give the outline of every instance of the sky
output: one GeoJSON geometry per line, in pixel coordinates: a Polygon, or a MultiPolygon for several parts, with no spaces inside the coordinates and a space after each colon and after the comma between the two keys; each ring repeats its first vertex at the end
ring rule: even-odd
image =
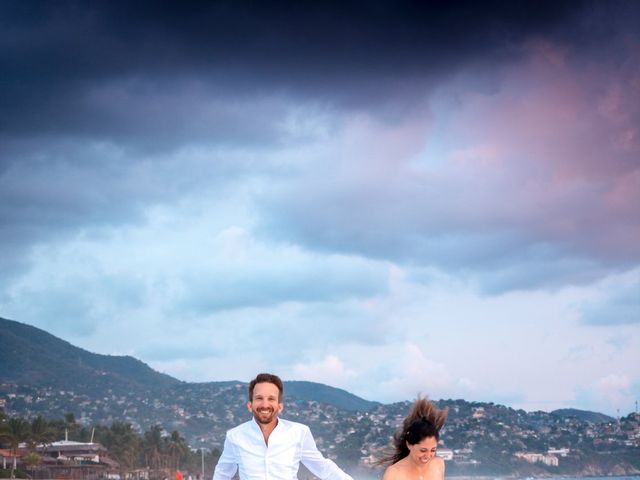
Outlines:
{"type": "Polygon", "coordinates": [[[384,403],[412,399],[417,395],[493,402],[530,411],[572,407],[619,416],[635,411],[640,392],[640,4],[634,1],[510,1],[176,2],[1,1],[0,5],[0,316],[36,326],[94,353],[133,356],[183,381],[249,380],[264,370],[286,379],[322,382],[384,403]]]}

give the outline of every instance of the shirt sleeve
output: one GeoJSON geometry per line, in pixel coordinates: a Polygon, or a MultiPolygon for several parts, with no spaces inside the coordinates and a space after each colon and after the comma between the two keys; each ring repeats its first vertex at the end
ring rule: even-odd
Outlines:
{"type": "Polygon", "coordinates": [[[342,471],[333,461],[324,457],[317,448],[315,441],[309,429],[305,428],[303,433],[301,451],[301,461],[309,470],[309,471],[322,480],[353,480],[351,476],[342,471]]]}
{"type": "Polygon", "coordinates": [[[235,474],[238,468],[238,460],[233,443],[229,439],[229,437],[227,433],[225,440],[222,453],[214,470],[213,480],[231,480],[235,474]]]}

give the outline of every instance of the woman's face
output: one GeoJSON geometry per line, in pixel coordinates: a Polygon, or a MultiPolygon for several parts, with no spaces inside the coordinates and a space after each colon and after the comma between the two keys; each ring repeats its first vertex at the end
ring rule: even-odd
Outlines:
{"type": "Polygon", "coordinates": [[[418,443],[413,445],[406,443],[409,450],[409,456],[412,461],[418,464],[428,464],[436,454],[437,445],[437,441],[435,437],[427,437],[418,443]]]}

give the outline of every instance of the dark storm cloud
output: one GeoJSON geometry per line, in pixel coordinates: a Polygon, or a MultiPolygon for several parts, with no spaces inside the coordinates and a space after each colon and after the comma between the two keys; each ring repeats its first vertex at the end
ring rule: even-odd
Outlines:
{"type": "MultiPolygon", "coordinates": [[[[255,2],[62,2],[2,2],[0,17],[0,64],[3,74],[0,83],[1,130],[3,135],[60,134],[110,138],[136,143],[152,137],[162,140],[170,133],[178,140],[188,138],[223,139],[238,133],[226,116],[210,119],[201,112],[201,96],[189,98],[189,92],[200,87],[210,99],[282,93],[295,96],[312,96],[342,105],[362,106],[373,97],[406,89],[454,70],[465,62],[487,63],[517,53],[521,40],[537,34],[580,36],[578,19],[584,18],[582,2],[318,2],[255,2]],[[202,120],[210,120],[207,127],[201,126],[202,120]]],[[[256,129],[244,133],[250,138],[256,129]]]]}
{"type": "MultiPolygon", "coordinates": [[[[618,40],[638,18],[637,2],[0,2],[0,233],[3,233],[1,266],[4,273],[19,270],[27,258],[22,255],[29,245],[76,233],[85,225],[120,225],[142,220],[146,207],[179,198],[183,191],[194,194],[220,181],[232,190],[243,176],[256,174],[258,163],[244,164],[219,157],[186,161],[179,154],[181,148],[203,145],[241,148],[292,144],[279,125],[287,117],[287,108],[317,102],[333,108],[357,108],[386,114],[385,104],[416,104],[431,86],[460,69],[491,70],[490,66],[522,55],[522,43],[535,36],[561,40],[562,44],[580,45],[580,51],[610,56],[612,38],[618,40]]],[[[360,245],[355,251],[384,258],[393,248],[417,257],[442,256],[443,238],[457,256],[456,239],[435,229],[432,242],[417,241],[409,235],[398,240],[403,224],[387,218],[384,232],[368,250],[360,245]]],[[[304,243],[316,243],[323,236],[307,223],[309,208],[293,213],[281,230],[293,223],[304,243]],[[313,240],[304,242],[306,231],[313,240]]],[[[358,241],[342,233],[321,243],[330,250],[349,251],[358,241]]],[[[498,234],[500,242],[486,241],[488,251],[520,242],[509,234],[498,234]]],[[[345,211],[341,203],[326,217],[330,225],[345,211]]],[[[426,222],[434,225],[447,219],[437,218],[426,222]]],[[[305,204],[297,199],[288,208],[305,204]]],[[[331,209],[330,196],[322,208],[331,209]]]]}
{"type": "Polygon", "coordinates": [[[322,102],[339,107],[364,107],[372,97],[376,109],[383,103],[379,98],[407,95],[407,89],[451,71],[466,62],[488,62],[516,52],[519,41],[536,32],[567,32],[559,27],[581,12],[581,3],[536,2],[535,7],[516,2],[470,3],[372,2],[290,2],[121,2],[28,1],[0,3],[0,227],[3,237],[3,272],[18,270],[25,258],[18,254],[34,241],[92,222],[105,223],[138,220],[142,206],[162,199],[169,200],[181,189],[219,177],[208,168],[183,164],[176,175],[176,163],[166,166],[156,157],[184,146],[204,143],[218,145],[271,145],[283,142],[277,123],[286,115],[286,100],[322,102]]]}

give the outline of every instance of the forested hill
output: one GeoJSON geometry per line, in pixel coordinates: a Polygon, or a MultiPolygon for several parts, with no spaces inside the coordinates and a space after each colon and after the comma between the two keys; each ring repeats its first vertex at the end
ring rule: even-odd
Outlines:
{"type": "Polygon", "coordinates": [[[586,422],[595,423],[611,422],[613,418],[607,415],[601,413],[568,408],[570,409],[560,409],[552,411],[551,413],[559,417],[566,418],[576,418],[586,422]]]}
{"type": "Polygon", "coordinates": [[[285,384],[286,395],[289,396],[302,399],[314,399],[319,402],[329,404],[341,409],[349,411],[369,411],[381,404],[376,402],[365,400],[344,390],[314,382],[302,381],[286,381],[285,384]]]}
{"type": "Polygon", "coordinates": [[[64,389],[73,389],[79,392],[91,392],[98,394],[109,389],[117,393],[140,389],[153,389],[170,387],[181,382],[167,375],[157,372],[141,361],[129,356],[115,356],[95,354],[77,347],[38,328],[0,317],[0,381],[32,386],[47,386],[64,389]]]}
{"type": "MultiPolygon", "coordinates": [[[[167,375],[157,372],[141,361],[129,356],[115,356],[95,354],[77,347],[38,328],[0,317],[0,382],[35,387],[50,387],[56,389],[71,390],[78,394],[87,394],[90,399],[114,395],[146,394],[149,389],[156,391],[167,391],[182,384],[187,384],[167,375]]],[[[365,400],[344,390],[317,383],[304,381],[286,381],[286,396],[295,399],[307,399],[329,404],[347,411],[369,411],[380,403],[365,400]]],[[[243,383],[234,381],[193,384],[200,394],[215,396],[218,391],[228,386],[243,383]]]]}

